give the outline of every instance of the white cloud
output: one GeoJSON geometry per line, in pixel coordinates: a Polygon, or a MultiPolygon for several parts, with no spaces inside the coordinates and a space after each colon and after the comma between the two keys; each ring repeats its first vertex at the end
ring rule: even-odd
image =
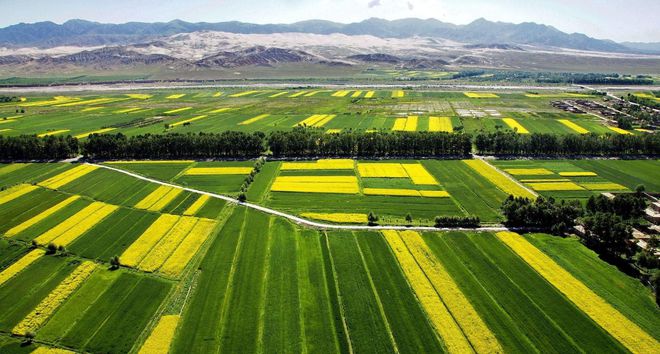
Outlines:
{"type": "Polygon", "coordinates": [[[368,3],[368,7],[371,8],[379,6],[381,6],[381,0],[372,0],[368,3]]]}

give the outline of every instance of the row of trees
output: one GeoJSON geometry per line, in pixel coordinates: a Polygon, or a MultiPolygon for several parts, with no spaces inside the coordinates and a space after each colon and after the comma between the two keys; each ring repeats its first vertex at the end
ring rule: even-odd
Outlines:
{"type": "Polygon", "coordinates": [[[143,135],[128,137],[120,133],[112,135],[91,135],[82,147],[86,156],[91,158],[108,159],[122,159],[126,158],[133,159],[170,159],[193,158],[246,158],[257,157],[263,153],[265,136],[262,132],[248,133],[227,131],[218,134],[212,133],[185,134],[143,135]]]}
{"type": "Polygon", "coordinates": [[[434,157],[447,156],[467,156],[471,153],[472,147],[471,136],[464,134],[457,134],[422,132],[386,132],[380,131],[367,133],[363,132],[349,131],[336,134],[326,134],[323,130],[299,127],[289,131],[279,131],[271,133],[267,143],[274,157],[312,157],[316,156],[375,157],[402,156],[434,157]]]}
{"type": "Polygon", "coordinates": [[[5,137],[0,134],[0,160],[39,160],[62,159],[70,158],[79,154],[80,150],[80,144],[78,140],[70,136],[51,136],[40,138],[34,135],[30,136],[26,135],[13,137],[5,137]]]}
{"type": "Polygon", "coordinates": [[[653,155],[660,154],[660,135],[653,134],[635,135],[609,134],[604,135],[588,134],[581,135],[573,134],[560,135],[552,134],[519,134],[507,131],[498,131],[490,133],[479,133],[474,140],[477,153],[491,155],[540,156],[566,156],[585,155],[608,156],[653,155]]]}

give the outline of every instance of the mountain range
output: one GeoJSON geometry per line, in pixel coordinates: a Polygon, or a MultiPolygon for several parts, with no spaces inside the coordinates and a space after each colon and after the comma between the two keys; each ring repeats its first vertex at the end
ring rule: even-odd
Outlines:
{"type": "Polygon", "coordinates": [[[390,21],[376,18],[372,18],[361,22],[345,24],[320,20],[312,20],[287,24],[255,24],[239,22],[193,23],[177,20],[164,23],[147,23],[133,22],[121,24],[106,24],[81,20],[71,20],[61,24],[50,22],[41,22],[30,24],[23,23],[0,29],[0,46],[11,48],[33,47],[44,48],[60,46],[99,46],[132,44],[177,34],[204,31],[215,31],[240,34],[264,34],[287,33],[363,35],[369,35],[381,38],[403,38],[422,37],[437,38],[469,44],[528,45],[591,51],[625,53],[660,53],[658,45],[642,43],[618,43],[608,40],[595,39],[579,33],[567,34],[551,26],[528,22],[517,24],[490,21],[483,19],[478,19],[467,25],[457,25],[433,19],[421,19],[411,18],[390,21]]]}

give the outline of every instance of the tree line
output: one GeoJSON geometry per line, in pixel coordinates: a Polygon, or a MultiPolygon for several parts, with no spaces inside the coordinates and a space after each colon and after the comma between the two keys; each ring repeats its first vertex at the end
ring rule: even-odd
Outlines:
{"type": "Polygon", "coordinates": [[[634,135],[620,134],[608,134],[604,135],[588,134],[581,135],[575,134],[568,134],[564,135],[536,133],[528,134],[519,134],[507,131],[499,131],[490,133],[479,133],[474,140],[477,154],[492,155],[535,156],[574,156],[578,155],[611,156],[658,155],[660,151],[660,136],[655,134],[634,135]]]}
{"type": "Polygon", "coordinates": [[[27,135],[8,137],[0,136],[0,159],[7,161],[14,160],[40,160],[63,159],[81,155],[94,159],[163,159],[192,158],[252,158],[264,155],[271,155],[276,158],[351,157],[374,158],[401,157],[426,158],[469,157],[473,151],[479,154],[541,157],[552,156],[563,157],[584,155],[597,156],[656,156],[660,154],[660,135],[655,134],[633,135],[587,135],[521,134],[506,131],[480,132],[474,137],[465,133],[423,132],[391,132],[387,131],[365,132],[348,131],[336,134],[327,134],[322,130],[302,127],[287,131],[275,131],[266,136],[263,132],[250,133],[230,131],[220,133],[154,134],[127,136],[121,133],[116,134],[90,135],[88,139],[82,142],[70,136],[54,136],[40,137],[27,135]]]}

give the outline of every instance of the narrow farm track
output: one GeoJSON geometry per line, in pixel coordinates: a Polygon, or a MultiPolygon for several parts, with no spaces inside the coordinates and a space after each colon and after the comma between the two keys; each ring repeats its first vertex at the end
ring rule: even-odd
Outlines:
{"type": "Polygon", "coordinates": [[[95,166],[127,175],[145,181],[165,186],[181,189],[195,194],[206,195],[213,198],[221,199],[225,201],[273,215],[285,218],[297,224],[315,228],[326,229],[362,231],[367,230],[404,230],[427,231],[476,231],[491,232],[505,231],[510,230],[503,226],[494,226],[474,228],[439,228],[428,226],[416,226],[386,225],[371,226],[365,225],[349,225],[320,223],[256,204],[245,202],[240,202],[234,198],[227,196],[186,187],[157,180],[124,170],[100,164],[86,163],[86,164],[95,166]]]}

